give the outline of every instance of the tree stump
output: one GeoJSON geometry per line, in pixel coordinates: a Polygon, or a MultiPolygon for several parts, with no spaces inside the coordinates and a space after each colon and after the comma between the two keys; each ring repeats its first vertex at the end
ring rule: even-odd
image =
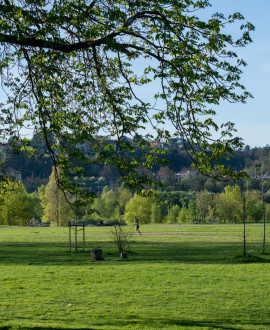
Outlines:
{"type": "Polygon", "coordinates": [[[92,249],[91,252],[92,260],[95,261],[99,261],[104,260],[102,256],[102,249],[92,249]]]}
{"type": "Polygon", "coordinates": [[[127,253],[125,252],[121,252],[120,255],[121,258],[127,258],[127,253]]]}

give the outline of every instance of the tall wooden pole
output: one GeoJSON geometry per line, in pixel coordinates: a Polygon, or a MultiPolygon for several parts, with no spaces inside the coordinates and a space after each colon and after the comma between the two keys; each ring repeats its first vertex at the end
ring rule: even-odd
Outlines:
{"type": "Polygon", "coordinates": [[[75,251],[77,251],[77,221],[75,224],[75,251]]]}
{"type": "Polygon", "coordinates": [[[265,208],[265,204],[264,191],[264,187],[263,178],[262,180],[262,192],[261,190],[262,197],[262,201],[263,217],[263,222],[264,226],[263,235],[263,246],[262,253],[265,254],[265,248],[266,232],[266,226],[265,211],[266,211],[265,208]]]}
{"type": "Polygon", "coordinates": [[[245,192],[243,192],[243,217],[244,227],[243,244],[243,255],[245,259],[246,256],[246,199],[245,192]]]}
{"type": "Polygon", "coordinates": [[[69,250],[71,253],[71,225],[69,222],[69,250]]]}
{"type": "Polygon", "coordinates": [[[85,223],[83,226],[83,250],[85,250],[85,223]]]}

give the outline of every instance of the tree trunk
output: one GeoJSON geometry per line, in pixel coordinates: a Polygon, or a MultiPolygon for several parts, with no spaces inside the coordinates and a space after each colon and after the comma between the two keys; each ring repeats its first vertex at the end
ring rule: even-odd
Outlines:
{"type": "Polygon", "coordinates": [[[56,222],[58,228],[59,226],[59,208],[58,193],[58,188],[56,191],[56,222]]]}

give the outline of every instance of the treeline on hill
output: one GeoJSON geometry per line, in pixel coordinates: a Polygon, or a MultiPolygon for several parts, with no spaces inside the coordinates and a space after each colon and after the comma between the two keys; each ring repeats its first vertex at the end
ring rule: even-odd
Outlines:
{"type": "Polygon", "coordinates": [[[243,221],[245,211],[245,221],[252,222],[259,222],[265,219],[270,220],[270,180],[264,180],[254,183],[255,179],[243,182],[239,185],[227,185],[222,192],[214,193],[206,190],[196,191],[153,191],[152,195],[145,197],[133,193],[123,186],[112,188],[105,186],[100,196],[94,199],[91,205],[75,210],[71,207],[74,197],[65,195],[58,187],[55,180],[55,174],[53,169],[47,184],[40,186],[36,192],[28,193],[22,182],[15,180],[2,184],[0,192],[0,225],[24,225],[46,223],[56,226],[66,226],[69,221],[79,221],[88,224],[98,224],[101,220],[105,224],[112,224],[120,220],[128,224],[132,224],[136,215],[142,224],[153,223],[194,223],[217,222],[223,223],[228,222],[238,223],[243,221]],[[259,184],[259,189],[250,188],[255,185],[259,184]]]}
{"type": "MultiPolygon", "coordinates": [[[[225,184],[200,175],[196,175],[195,170],[189,170],[191,162],[187,155],[180,139],[171,139],[170,143],[153,142],[153,147],[162,149],[164,154],[160,156],[169,159],[168,166],[164,166],[160,168],[146,169],[141,169],[142,173],[150,177],[162,182],[166,191],[199,191],[206,190],[213,193],[220,193],[224,190],[225,184]]],[[[23,150],[20,154],[2,151],[2,158],[5,158],[7,162],[8,173],[12,176],[21,180],[29,193],[36,191],[40,187],[48,182],[52,166],[52,162],[48,154],[46,144],[43,138],[37,133],[32,137],[32,145],[37,151],[36,156],[29,158],[23,150]]],[[[251,148],[247,146],[242,150],[236,150],[233,158],[227,161],[225,164],[233,170],[239,171],[245,169],[253,177],[269,176],[270,170],[270,147],[258,148],[251,148]]],[[[99,164],[95,162],[96,154],[90,143],[79,146],[88,158],[93,160],[93,164],[86,167],[87,179],[84,180],[83,184],[85,188],[100,194],[105,186],[113,187],[120,186],[119,174],[115,166],[109,165],[99,164]]],[[[114,142],[105,137],[100,137],[103,141],[104,146],[107,144],[114,144],[114,142]]],[[[250,189],[258,189],[258,182],[254,181],[250,189]]],[[[131,143],[135,143],[133,140],[126,138],[131,143]]],[[[139,154],[140,148],[135,151],[139,154]]]]}

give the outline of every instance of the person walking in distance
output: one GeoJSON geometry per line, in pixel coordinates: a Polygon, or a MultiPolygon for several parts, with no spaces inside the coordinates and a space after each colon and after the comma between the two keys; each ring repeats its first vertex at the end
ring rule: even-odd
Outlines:
{"type": "Polygon", "coordinates": [[[142,235],[139,229],[140,226],[139,221],[135,215],[134,219],[134,223],[136,226],[136,230],[141,237],[142,235]]]}

